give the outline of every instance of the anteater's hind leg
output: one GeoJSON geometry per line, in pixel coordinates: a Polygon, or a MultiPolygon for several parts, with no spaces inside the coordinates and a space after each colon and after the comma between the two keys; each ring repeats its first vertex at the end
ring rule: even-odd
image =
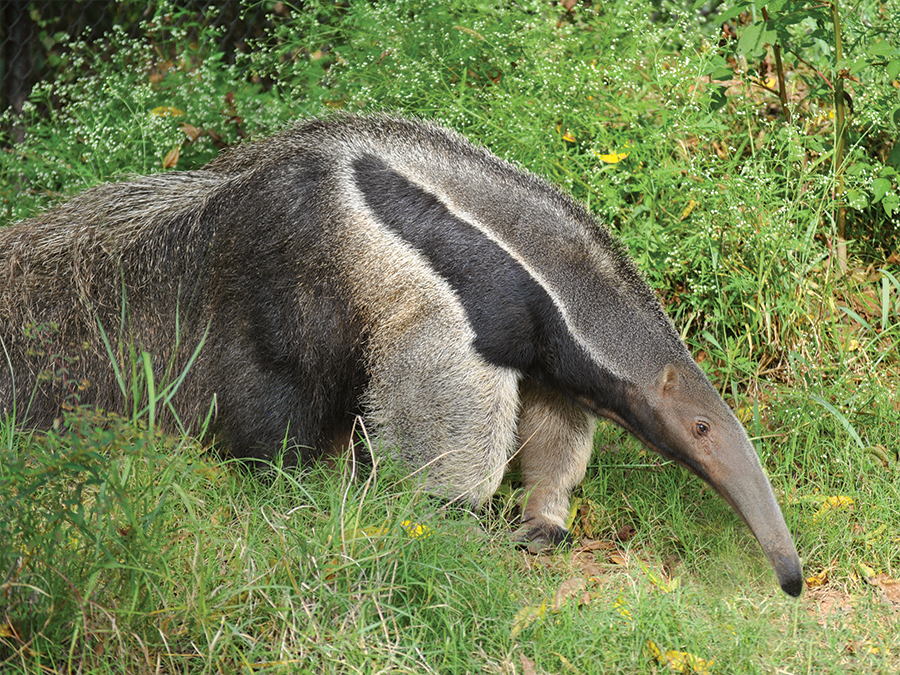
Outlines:
{"type": "Polygon", "coordinates": [[[561,393],[524,381],[520,390],[521,411],[518,424],[519,460],[525,494],[522,515],[523,525],[516,535],[518,539],[529,542],[538,547],[554,546],[567,541],[569,537],[565,524],[569,509],[571,492],[583,479],[592,448],[596,417],[561,393]]]}

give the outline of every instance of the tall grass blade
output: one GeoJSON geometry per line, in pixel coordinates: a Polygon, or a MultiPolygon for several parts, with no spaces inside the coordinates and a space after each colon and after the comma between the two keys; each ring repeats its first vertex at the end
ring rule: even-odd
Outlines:
{"type": "Polygon", "coordinates": [[[816,394],[810,394],[810,398],[815,402],[823,407],[835,417],[857,444],[860,449],[864,450],[867,446],[862,440],[853,426],[843,413],[830,403],[820,396],[816,394]]]}
{"type": "Polygon", "coordinates": [[[843,306],[838,305],[838,310],[839,309],[865,329],[871,332],[872,328],[870,323],[855,311],[843,306]]]}
{"type": "Polygon", "coordinates": [[[148,397],[148,403],[146,409],[148,416],[148,428],[153,429],[155,425],[156,415],[156,406],[157,400],[155,386],[155,382],[151,358],[149,352],[143,351],[141,355],[143,370],[148,397]]]}
{"type": "Polygon", "coordinates": [[[110,341],[102,324],[98,319],[97,323],[107,356],[113,369],[116,382],[125,401],[128,397],[125,379],[119,367],[118,361],[116,356],[112,349],[110,341]]]}

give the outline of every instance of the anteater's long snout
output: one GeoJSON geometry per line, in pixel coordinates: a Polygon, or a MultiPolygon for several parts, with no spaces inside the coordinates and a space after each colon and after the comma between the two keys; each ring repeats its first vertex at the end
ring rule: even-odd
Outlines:
{"type": "Polygon", "coordinates": [[[709,481],[731,505],[747,524],[755,536],[774,571],[781,587],[787,594],[796,597],[800,595],[803,585],[802,566],[792,538],[768,481],[754,453],[740,466],[726,472],[716,472],[709,476],[709,481]]]}

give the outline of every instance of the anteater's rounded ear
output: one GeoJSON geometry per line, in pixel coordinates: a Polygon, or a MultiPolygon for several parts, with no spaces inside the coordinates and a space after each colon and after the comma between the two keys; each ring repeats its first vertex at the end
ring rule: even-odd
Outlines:
{"type": "Polygon", "coordinates": [[[674,365],[670,363],[664,367],[657,381],[657,388],[660,393],[663,394],[670,392],[677,386],[678,374],[674,365]]]}

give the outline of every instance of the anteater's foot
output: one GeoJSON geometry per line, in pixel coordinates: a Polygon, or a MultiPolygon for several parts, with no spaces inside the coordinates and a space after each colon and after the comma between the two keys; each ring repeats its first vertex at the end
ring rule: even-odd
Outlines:
{"type": "Polygon", "coordinates": [[[565,528],[547,523],[536,525],[527,522],[513,534],[514,541],[534,554],[561,549],[567,549],[572,547],[574,543],[574,538],[565,528]]]}

